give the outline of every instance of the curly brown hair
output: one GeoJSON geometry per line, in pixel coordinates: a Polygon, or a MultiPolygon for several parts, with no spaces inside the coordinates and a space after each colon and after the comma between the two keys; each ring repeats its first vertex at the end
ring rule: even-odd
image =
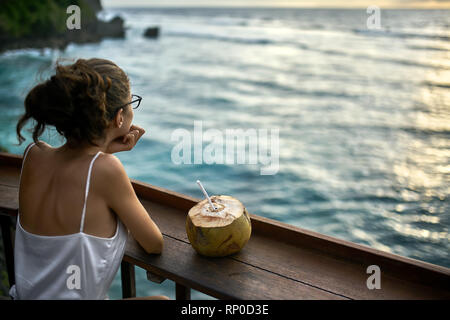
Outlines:
{"type": "Polygon", "coordinates": [[[33,139],[35,143],[48,125],[54,126],[58,132],[66,138],[68,142],[80,143],[85,142],[95,145],[94,140],[103,137],[105,131],[120,106],[127,103],[130,95],[129,79],[125,72],[113,62],[105,59],[92,58],[87,60],[79,59],[74,63],[66,66],[57,63],[56,73],[47,80],[35,86],[27,95],[24,102],[25,108],[25,114],[19,119],[16,130],[18,139],[20,144],[26,139],[20,134],[23,127],[29,119],[34,119],[36,123],[33,129],[33,139]]]}

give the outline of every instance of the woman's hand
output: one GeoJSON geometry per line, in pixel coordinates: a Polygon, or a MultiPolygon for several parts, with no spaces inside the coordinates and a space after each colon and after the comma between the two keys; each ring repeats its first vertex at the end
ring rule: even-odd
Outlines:
{"type": "Polygon", "coordinates": [[[105,152],[108,153],[115,153],[123,151],[128,151],[132,149],[136,144],[141,137],[145,133],[144,129],[135,125],[132,125],[129,132],[125,135],[117,138],[110,143],[107,148],[105,152]]]}

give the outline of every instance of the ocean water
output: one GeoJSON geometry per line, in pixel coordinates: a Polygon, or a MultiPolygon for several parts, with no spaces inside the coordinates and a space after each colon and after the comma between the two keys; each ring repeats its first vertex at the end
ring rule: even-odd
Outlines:
{"type": "MultiPolygon", "coordinates": [[[[50,50],[22,50],[0,54],[0,143],[14,153],[21,153],[27,144],[16,146],[15,127],[17,119],[23,111],[23,98],[40,77],[45,76],[57,58],[101,57],[113,60],[127,72],[131,80],[133,93],[143,96],[141,107],[135,111],[135,123],[142,126],[148,131],[132,152],[118,154],[130,177],[200,198],[202,194],[194,182],[199,178],[211,194],[229,194],[241,200],[252,213],[385,251],[449,267],[450,232],[450,12],[442,10],[381,10],[380,30],[369,30],[366,23],[368,16],[365,10],[239,9],[214,8],[160,9],[109,9],[100,14],[106,18],[118,14],[124,18],[128,27],[125,39],[109,39],[97,44],[71,45],[64,51],[50,50]],[[215,128],[224,131],[231,128],[279,129],[279,171],[274,175],[260,175],[260,165],[190,164],[177,165],[171,161],[171,153],[176,143],[170,137],[179,128],[193,132],[194,121],[202,121],[204,130],[215,128]],[[155,41],[142,37],[144,29],[153,25],[161,26],[161,37],[155,41]]],[[[174,284],[167,279],[161,286],[148,282],[143,271],[137,267],[137,295],[165,294],[174,299],[174,284]]],[[[47,130],[42,139],[56,145],[64,143],[54,130],[47,130]]],[[[119,272],[110,291],[110,298],[119,298],[121,293],[119,272]]],[[[194,292],[192,298],[205,299],[204,295],[194,292]]]]}

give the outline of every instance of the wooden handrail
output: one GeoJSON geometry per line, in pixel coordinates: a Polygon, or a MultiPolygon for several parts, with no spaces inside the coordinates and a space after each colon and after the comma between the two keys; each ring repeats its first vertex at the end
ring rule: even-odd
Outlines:
{"type": "MultiPolygon", "coordinates": [[[[123,262],[122,275],[129,279],[131,283],[122,283],[124,296],[133,296],[135,292],[133,281],[134,264],[148,271],[149,279],[156,281],[166,278],[175,281],[177,290],[177,297],[189,298],[189,288],[193,288],[206,294],[223,299],[259,299],[263,298],[286,299],[402,299],[429,298],[450,298],[450,269],[443,267],[381,251],[365,246],[324,235],[252,214],[250,215],[252,224],[252,236],[246,247],[239,253],[229,257],[216,259],[200,257],[191,248],[185,232],[185,219],[187,212],[199,200],[191,197],[135,180],[131,180],[136,193],[144,206],[163,232],[165,248],[161,256],[149,255],[130,236],[123,262]],[[367,275],[366,270],[369,265],[378,265],[383,272],[383,290],[369,290],[366,286],[367,275]]],[[[18,204],[17,200],[18,178],[22,156],[0,153],[0,212],[13,216],[17,211],[18,204]]]]}

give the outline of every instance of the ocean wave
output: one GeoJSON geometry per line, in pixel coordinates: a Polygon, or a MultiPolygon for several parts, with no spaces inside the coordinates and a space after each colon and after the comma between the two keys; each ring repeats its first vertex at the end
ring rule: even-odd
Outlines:
{"type": "Polygon", "coordinates": [[[209,34],[199,33],[177,32],[166,32],[165,35],[175,37],[179,37],[197,39],[214,40],[219,41],[239,43],[246,44],[254,44],[263,45],[274,44],[278,42],[271,39],[259,38],[249,38],[231,37],[209,34]]]}
{"type": "Polygon", "coordinates": [[[348,197],[342,200],[348,201],[367,202],[371,202],[394,203],[398,203],[403,202],[403,200],[399,195],[398,197],[394,196],[385,195],[367,194],[368,195],[360,194],[362,195],[357,195],[348,197]]]}
{"type": "Polygon", "coordinates": [[[367,36],[391,37],[409,39],[420,39],[435,40],[448,41],[450,40],[450,36],[439,34],[427,34],[413,33],[399,32],[395,32],[387,30],[380,30],[358,29],[352,29],[353,33],[357,34],[361,34],[367,36]]]}
{"type": "Polygon", "coordinates": [[[410,66],[431,69],[438,69],[449,70],[450,68],[449,66],[442,65],[429,63],[426,63],[399,58],[380,57],[376,57],[364,55],[353,55],[353,56],[358,58],[371,60],[374,61],[390,63],[402,65],[406,66],[410,66]]]}
{"type": "Polygon", "coordinates": [[[52,58],[60,53],[58,49],[48,48],[25,48],[23,49],[14,49],[3,52],[0,55],[0,57],[4,57],[6,58],[10,57],[15,59],[16,57],[20,57],[24,56],[28,58],[32,58],[42,60],[48,60],[49,57],[52,58]]]}
{"type": "Polygon", "coordinates": [[[441,65],[437,64],[427,63],[416,61],[400,58],[381,57],[377,57],[365,54],[353,54],[338,50],[328,49],[312,48],[307,46],[303,46],[302,49],[307,50],[315,51],[323,54],[339,56],[348,57],[360,60],[380,62],[395,64],[432,69],[438,69],[449,70],[450,68],[449,66],[441,65]]]}
{"type": "Polygon", "coordinates": [[[293,46],[301,50],[307,50],[322,53],[322,54],[339,56],[348,57],[360,60],[366,60],[410,66],[433,69],[441,69],[448,70],[450,67],[446,66],[426,63],[405,59],[382,57],[376,57],[364,54],[352,54],[341,50],[314,48],[309,46],[304,43],[280,40],[257,38],[247,38],[231,37],[209,34],[195,33],[175,32],[171,32],[166,34],[170,36],[202,39],[246,44],[267,45],[293,46]]]}
{"type": "Polygon", "coordinates": [[[298,87],[294,85],[288,85],[275,82],[271,81],[257,80],[247,79],[245,80],[241,79],[229,78],[229,81],[234,82],[239,84],[240,83],[253,86],[256,88],[262,88],[277,91],[284,94],[291,94],[311,97],[322,98],[342,98],[353,99],[359,97],[358,95],[348,93],[344,92],[335,92],[328,90],[322,90],[318,89],[312,90],[305,90],[298,87]]]}
{"type": "Polygon", "coordinates": [[[439,83],[427,81],[425,81],[421,84],[431,87],[435,87],[439,88],[450,89],[450,83],[439,83]]]}
{"type": "Polygon", "coordinates": [[[423,128],[409,127],[408,127],[401,128],[402,131],[416,135],[425,136],[434,136],[441,135],[445,136],[450,137],[450,130],[442,129],[433,129],[423,128]]]}
{"type": "Polygon", "coordinates": [[[414,50],[418,50],[435,51],[441,51],[445,52],[450,51],[450,50],[446,48],[430,46],[425,46],[411,45],[407,47],[414,50]]]}
{"type": "Polygon", "coordinates": [[[212,34],[188,32],[169,32],[165,35],[176,37],[179,37],[195,39],[200,39],[238,43],[242,44],[257,45],[273,45],[293,47],[302,50],[307,50],[329,55],[348,57],[360,60],[366,60],[410,66],[433,69],[442,69],[446,70],[450,69],[448,66],[426,63],[401,58],[377,57],[364,54],[352,54],[342,50],[330,49],[314,48],[304,43],[292,41],[261,38],[251,38],[231,37],[212,34]]]}
{"type": "MultiPolygon", "coordinates": [[[[440,136],[438,135],[450,136],[450,130],[444,128],[440,129],[423,128],[415,127],[404,126],[386,125],[374,125],[366,124],[362,125],[352,124],[353,125],[347,124],[344,125],[337,124],[329,126],[332,129],[336,129],[356,131],[379,132],[401,131],[419,136],[440,136]]],[[[389,110],[385,110],[386,113],[389,110]]]]}

